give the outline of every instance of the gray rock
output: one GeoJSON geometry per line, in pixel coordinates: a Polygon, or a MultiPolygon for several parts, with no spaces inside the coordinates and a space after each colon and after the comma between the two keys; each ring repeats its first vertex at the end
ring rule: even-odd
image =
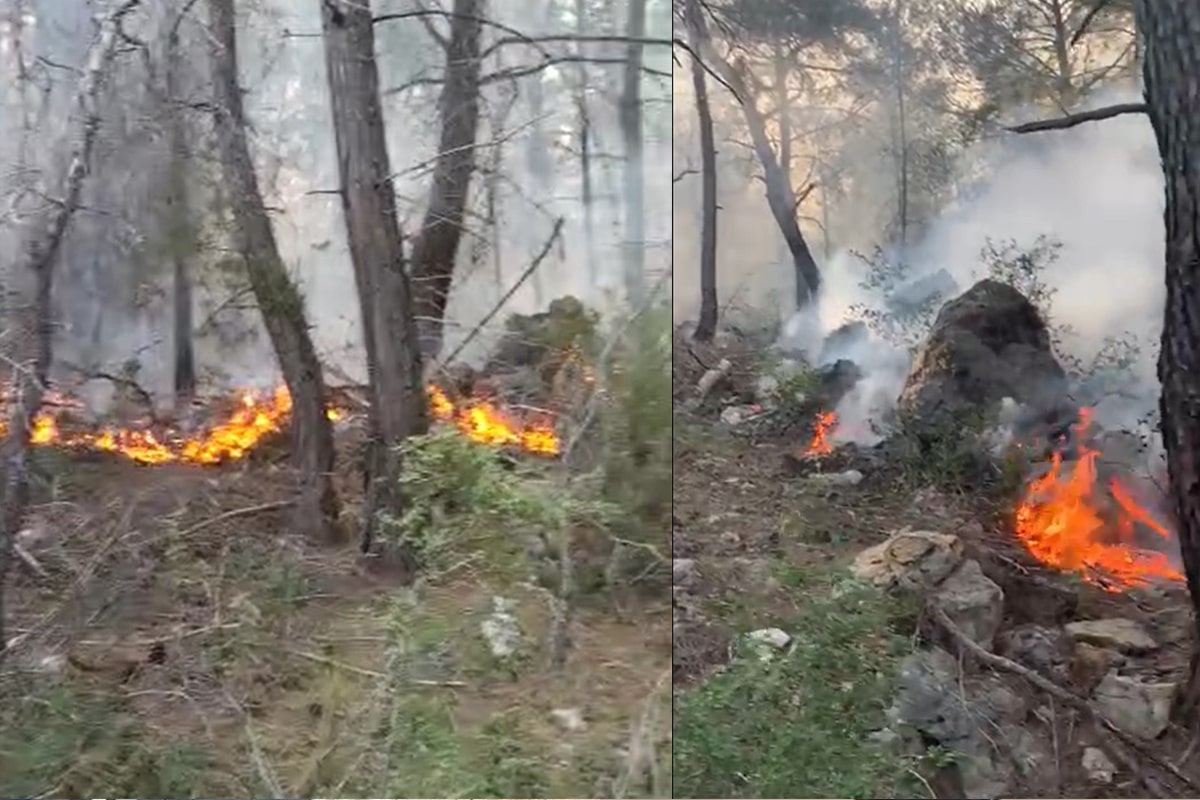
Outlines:
{"type": "Polygon", "coordinates": [[[1158,644],[1143,626],[1135,621],[1122,618],[1087,620],[1073,622],[1065,626],[1066,633],[1075,641],[1114,649],[1127,653],[1142,653],[1157,649],[1158,644]]]}
{"type": "Polygon", "coordinates": [[[882,588],[924,589],[935,585],[951,574],[963,559],[963,544],[957,536],[927,531],[901,531],[892,535],[885,541],[860,552],[851,566],[851,572],[857,577],[882,588]]]}
{"type": "Polygon", "coordinates": [[[693,582],[698,575],[695,560],[690,558],[677,558],[672,560],[672,583],[676,586],[685,586],[693,582]]]}
{"type": "Polygon", "coordinates": [[[1167,728],[1171,706],[1175,697],[1177,685],[1173,683],[1146,683],[1131,677],[1121,676],[1114,671],[1107,674],[1094,691],[1094,699],[1099,710],[1112,722],[1129,733],[1149,740],[1157,737],[1167,728]]]}
{"type": "Polygon", "coordinates": [[[550,715],[553,721],[557,724],[564,730],[568,732],[577,732],[582,730],[586,727],[581,709],[576,708],[556,708],[551,710],[550,715]]]}
{"type": "Polygon", "coordinates": [[[942,743],[956,742],[968,738],[976,728],[972,715],[960,699],[957,662],[950,654],[938,647],[927,650],[920,650],[904,658],[901,664],[898,691],[888,714],[894,727],[900,725],[909,726],[921,733],[942,743]]]}
{"type": "Polygon", "coordinates": [[[777,652],[786,647],[791,642],[792,637],[784,631],[778,628],[765,628],[753,631],[745,635],[745,643],[747,651],[761,661],[768,661],[774,658],[777,652]]]}
{"type": "Polygon", "coordinates": [[[1111,784],[1115,775],[1116,767],[1103,751],[1095,747],[1086,747],[1082,756],[1082,766],[1091,782],[1099,784],[1111,784]]]}
{"type": "Polygon", "coordinates": [[[758,406],[754,405],[735,405],[726,407],[721,411],[720,418],[721,423],[730,426],[735,426],[743,423],[761,413],[762,409],[758,406]]]}
{"type": "Polygon", "coordinates": [[[518,621],[513,611],[512,601],[496,595],[492,600],[493,610],[481,623],[481,632],[493,656],[498,659],[507,659],[515,653],[520,643],[522,636],[518,621]]]}
{"type": "Polygon", "coordinates": [[[843,472],[831,473],[816,473],[809,476],[807,480],[811,484],[824,487],[836,488],[856,486],[864,479],[863,473],[855,468],[843,472]]]}
{"type": "Polygon", "coordinates": [[[999,654],[1024,665],[1046,676],[1062,680],[1068,678],[1072,652],[1069,640],[1062,630],[1031,624],[1024,624],[1003,632],[997,637],[996,646],[999,654]]]}
{"type": "Polygon", "coordinates": [[[986,649],[991,650],[1003,616],[1004,593],[1001,587],[985,575],[977,561],[969,559],[941,583],[931,599],[934,606],[944,611],[966,636],[986,649]]]}

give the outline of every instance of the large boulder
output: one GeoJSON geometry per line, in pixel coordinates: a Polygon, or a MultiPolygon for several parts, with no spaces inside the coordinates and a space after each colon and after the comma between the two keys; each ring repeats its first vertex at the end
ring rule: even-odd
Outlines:
{"type": "Polygon", "coordinates": [[[1048,328],[1033,304],[1013,287],[991,279],[980,281],[958,297],[945,304],[939,312],[927,341],[916,357],[898,401],[899,412],[919,427],[969,423],[994,412],[1006,397],[1044,416],[1060,414],[1066,407],[1067,377],[1052,353],[1048,328]]]}

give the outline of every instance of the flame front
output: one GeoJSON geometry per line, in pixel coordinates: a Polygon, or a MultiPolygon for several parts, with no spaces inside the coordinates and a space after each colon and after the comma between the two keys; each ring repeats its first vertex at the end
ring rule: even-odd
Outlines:
{"type": "MultiPolygon", "coordinates": [[[[1106,515],[1102,496],[1097,492],[1096,461],[1100,451],[1080,445],[1078,459],[1070,470],[1065,470],[1061,453],[1053,453],[1050,472],[1029,483],[1016,511],[1016,535],[1029,552],[1043,563],[1061,570],[1081,573],[1084,580],[1114,591],[1146,585],[1154,579],[1181,581],[1185,578],[1165,554],[1137,546],[1134,537],[1136,522],[1164,538],[1170,538],[1170,531],[1134,500],[1130,492],[1115,478],[1108,483],[1113,508],[1106,515]]],[[[1080,422],[1073,428],[1079,441],[1091,422],[1090,409],[1080,411],[1080,422]]]]}
{"type": "MultiPolygon", "coordinates": [[[[112,428],[94,432],[62,432],[54,411],[43,411],[32,420],[30,442],[35,445],[50,445],[115,453],[144,464],[186,463],[212,465],[242,459],[265,438],[284,430],[292,409],[292,400],[286,387],[281,386],[268,395],[245,391],[239,396],[237,406],[224,421],[192,435],[170,428],[157,431],[146,428],[112,428]]],[[[518,425],[492,403],[475,399],[457,407],[440,389],[430,386],[427,391],[433,417],[454,425],[469,438],[482,444],[514,446],[534,454],[555,455],[560,451],[560,441],[549,423],[540,423],[525,427],[518,425]]],[[[337,420],[345,417],[345,409],[330,406],[327,410],[328,419],[337,420]]],[[[0,436],[8,426],[0,421],[0,436]]]]}
{"type": "Polygon", "coordinates": [[[834,412],[820,412],[816,416],[812,438],[804,452],[804,456],[813,457],[827,455],[833,452],[833,445],[831,441],[831,436],[837,425],[838,419],[834,412]]]}

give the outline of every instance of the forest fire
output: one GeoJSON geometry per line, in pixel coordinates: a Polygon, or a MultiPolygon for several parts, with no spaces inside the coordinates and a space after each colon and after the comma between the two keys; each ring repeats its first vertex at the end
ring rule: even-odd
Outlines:
{"type": "MultiPolygon", "coordinates": [[[[1061,570],[1079,572],[1084,580],[1113,592],[1146,585],[1155,580],[1181,581],[1184,577],[1164,553],[1141,546],[1138,540],[1138,527],[1148,534],[1170,541],[1172,533],[1146,509],[1135,501],[1131,492],[1115,477],[1098,486],[1097,461],[1101,451],[1080,444],[1078,458],[1067,467],[1060,452],[1053,453],[1050,472],[1028,484],[1016,512],[1016,535],[1025,548],[1042,563],[1061,570]]],[[[1076,437],[1080,442],[1091,421],[1090,409],[1081,409],[1079,422],[1073,427],[1076,437]]]]}
{"type": "MultiPolygon", "coordinates": [[[[69,400],[59,400],[45,408],[32,422],[31,443],[119,454],[141,464],[185,463],[213,465],[242,459],[265,438],[285,429],[292,407],[291,396],[283,386],[270,393],[241,392],[233,408],[223,420],[195,433],[188,433],[168,427],[155,430],[148,426],[108,428],[97,431],[64,431],[60,423],[61,409],[80,405],[69,400]]],[[[557,455],[561,446],[551,424],[541,423],[523,427],[511,420],[507,414],[486,400],[470,400],[456,405],[441,389],[431,386],[427,390],[432,414],[438,420],[453,425],[472,441],[494,446],[513,446],[538,455],[557,455]]],[[[332,406],[326,412],[332,421],[345,416],[345,409],[332,406]]],[[[7,426],[0,422],[0,436],[7,426]]]]}
{"type": "Polygon", "coordinates": [[[824,456],[833,452],[833,445],[831,439],[832,434],[836,428],[838,421],[837,415],[833,412],[819,412],[815,418],[812,438],[803,453],[805,457],[811,458],[824,456]]]}

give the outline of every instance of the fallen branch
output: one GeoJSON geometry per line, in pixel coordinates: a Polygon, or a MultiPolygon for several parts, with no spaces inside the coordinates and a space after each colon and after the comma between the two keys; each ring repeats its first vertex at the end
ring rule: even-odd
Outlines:
{"type": "MultiPolygon", "coordinates": [[[[1062,687],[1029,668],[1002,656],[990,652],[968,637],[950,618],[943,610],[931,604],[926,608],[930,615],[960,646],[988,666],[1018,675],[1054,698],[1094,719],[1101,729],[1142,754],[1153,763],[1167,771],[1192,790],[1200,793],[1200,786],[1173,764],[1147,748],[1148,743],[1118,727],[1085,698],[1062,687]]],[[[1114,753],[1139,780],[1146,781],[1137,764],[1119,748],[1113,748],[1114,753]]]]}
{"type": "MultiPolygon", "coordinates": [[[[289,648],[282,648],[289,654],[327,666],[362,676],[377,679],[390,679],[389,675],[382,672],[359,667],[310,652],[289,648]]],[[[462,687],[467,685],[464,681],[446,680],[407,679],[403,682],[413,685],[431,687],[462,687]]]]}
{"type": "Polygon", "coordinates": [[[700,406],[715,385],[729,374],[732,369],[732,361],[723,357],[716,367],[706,371],[696,384],[694,396],[689,403],[689,409],[694,410],[700,406]]]}
{"type": "Polygon", "coordinates": [[[1129,114],[1148,114],[1148,106],[1144,103],[1121,103],[1076,113],[1068,114],[1062,117],[1043,120],[1037,120],[1008,127],[1005,130],[1019,134],[1067,129],[1084,123],[1101,121],[1129,114]]]}
{"type": "Polygon", "coordinates": [[[212,525],[229,519],[287,508],[294,504],[295,500],[283,500],[228,511],[195,524],[181,532],[180,536],[187,536],[212,525]]]}
{"type": "Polygon", "coordinates": [[[555,220],[553,229],[542,249],[517,280],[484,317],[468,334],[460,344],[453,350],[449,356],[439,361],[435,368],[442,372],[454,359],[478,334],[483,328],[506,304],[511,297],[540,266],[549,253],[554,243],[560,235],[564,222],[564,218],[560,217],[555,220]]]}

